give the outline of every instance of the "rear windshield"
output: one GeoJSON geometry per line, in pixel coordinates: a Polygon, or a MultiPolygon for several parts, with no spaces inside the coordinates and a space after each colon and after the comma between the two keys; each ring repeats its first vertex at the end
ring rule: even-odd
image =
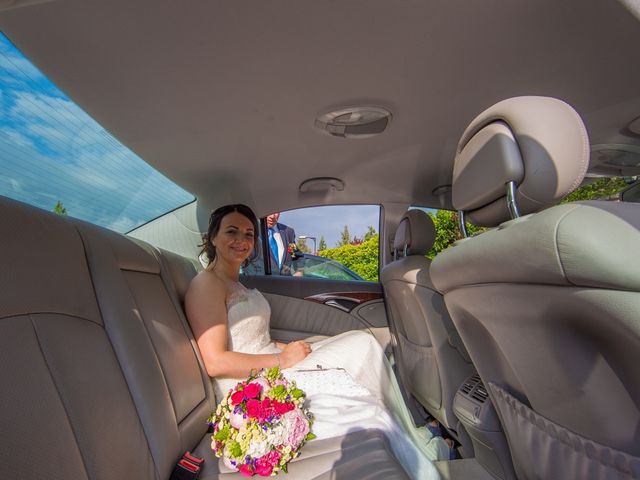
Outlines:
{"type": "Polygon", "coordinates": [[[0,194],[63,215],[68,215],[100,225],[119,232],[125,232],[194,200],[194,196],[176,185],[149,165],[112,136],[42,74],[4,35],[0,35],[0,194]]]}

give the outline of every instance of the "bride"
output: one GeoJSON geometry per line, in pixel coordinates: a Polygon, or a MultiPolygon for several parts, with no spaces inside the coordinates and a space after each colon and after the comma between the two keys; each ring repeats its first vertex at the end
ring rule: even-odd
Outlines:
{"type": "Polygon", "coordinates": [[[248,206],[238,204],[221,207],[212,213],[202,249],[209,259],[209,266],[197,275],[190,284],[185,300],[187,317],[196,338],[208,373],[213,378],[217,399],[221,398],[252,371],[279,366],[285,376],[296,381],[306,394],[309,407],[314,416],[313,432],[319,438],[338,436],[358,429],[378,429],[383,431],[395,455],[412,478],[439,479],[431,460],[449,459],[449,446],[439,437],[432,437],[427,428],[416,428],[402,397],[396,380],[381,348],[373,336],[363,332],[352,331],[312,344],[302,341],[288,343],[272,342],[269,333],[270,308],[266,299],[256,290],[249,290],[239,283],[240,267],[256,257],[257,249],[258,223],[255,215],[248,206]]]}

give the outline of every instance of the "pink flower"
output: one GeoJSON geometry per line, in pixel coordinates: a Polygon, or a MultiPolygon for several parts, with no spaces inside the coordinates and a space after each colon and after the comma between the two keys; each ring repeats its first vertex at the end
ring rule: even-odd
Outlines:
{"type": "Polygon", "coordinates": [[[261,410],[261,402],[255,399],[252,399],[247,401],[246,407],[247,411],[247,415],[252,418],[257,418],[260,416],[261,410]]]}
{"type": "Polygon", "coordinates": [[[309,424],[308,420],[300,410],[297,408],[286,413],[283,417],[288,434],[286,442],[290,446],[296,450],[304,440],[309,432],[309,424]]]}
{"type": "Polygon", "coordinates": [[[264,463],[260,463],[259,459],[256,463],[256,473],[261,476],[270,476],[273,470],[273,466],[264,463]]]}
{"type": "Polygon", "coordinates": [[[244,399],[244,392],[242,391],[237,391],[231,395],[231,402],[233,406],[240,404],[244,399]]]}
{"type": "Polygon", "coordinates": [[[247,385],[244,390],[244,394],[247,399],[251,399],[255,398],[259,395],[261,388],[262,387],[258,384],[253,382],[247,385]]]}
{"type": "Polygon", "coordinates": [[[281,403],[277,401],[273,401],[273,407],[276,414],[281,415],[282,415],[294,409],[295,405],[292,403],[281,403]]]}
{"type": "Polygon", "coordinates": [[[257,377],[253,382],[260,385],[262,388],[263,392],[270,389],[271,387],[269,382],[266,378],[262,377],[257,377]]]}
{"type": "Polygon", "coordinates": [[[278,465],[281,455],[278,451],[272,451],[256,460],[256,473],[261,476],[269,476],[272,474],[274,466],[278,465]]]}
{"type": "Polygon", "coordinates": [[[230,415],[229,422],[231,426],[237,429],[239,429],[243,426],[248,422],[248,418],[241,412],[237,413],[233,413],[230,415]]]}
{"type": "Polygon", "coordinates": [[[238,469],[243,476],[250,477],[254,475],[253,467],[249,464],[242,464],[238,469]]]}

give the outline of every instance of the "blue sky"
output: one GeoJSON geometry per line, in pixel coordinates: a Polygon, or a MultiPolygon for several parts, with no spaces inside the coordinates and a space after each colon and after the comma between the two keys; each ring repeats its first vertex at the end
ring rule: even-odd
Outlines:
{"type": "MultiPolygon", "coordinates": [[[[369,226],[373,226],[377,232],[379,228],[379,206],[365,205],[351,205],[347,206],[331,206],[306,208],[281,213],[280,222],[288,225],[295,229],[297,235],[316,236],[318,244],[322,235],[330,248],[335,247],[345,225],[348,225],[351,237],[355,236],[362,238],[367,231],[369,226]]],[[[307,245],[313,249],[313,241],[308,241],[307,245]]]]}
{"type": "Polygon", "coordinates": [[[4,35],[0,34],[0,194],[49,210],[60,200],[71,216],[123,232],[193,199],[191,195],[175,185],[121,144],[68,98],[18,51],[4,35]]]}

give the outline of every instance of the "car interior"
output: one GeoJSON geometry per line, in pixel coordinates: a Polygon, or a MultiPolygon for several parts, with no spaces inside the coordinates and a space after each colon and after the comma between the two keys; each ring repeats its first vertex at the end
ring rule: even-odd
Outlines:
{"type": "MultiPolygon", "coordinates": [[[[355,329],[376,337],[393,366],[417,426],[436,420],[455,445],[455,458],[434,462],[442,480],[640,479],[640,95],[640,5],[636,0],[435,2],[374,0],[250,2],[241,1],[0,0],[0,221],[0,479],[169,479],[185,451],[205,459],[199,479],[242,478],[213,455],[207,421],[218,401],[183,308],[189,283],[204,267],[200,249],[212,210],[229,203],[246,203],[261,220],[261,250],[266,251],[266,215],[320,207],[372,205],[377,217],[376,273],[371,280],[355,266],[320,257],[314,236],[312,253],[300,260],[311,272],[305,276],[276,275],[263,254],[259,271],[241,275],[243,285],[262,291],[271,308],[272,339],[317,341],[355,329]],[[441,249],[440,210],[458,220],[456,239],[441,249]],[[616,178],[623,187],[614,194],[594,192],[599,181],[616,178]],[[56,190],[73,180],[74,199],[61,202],[56,190]],[[134,212],[133,204],[148,206],[147,217],[134,212]],[[594,195],[568,200],[576,191],[592,191],[594,195]],[[85,114],[97,127],[81,126],[85,114]]],[[[411,479],[379,430],[363,429],[338,437],[310,441],[282,476],[293,479],[411,479]]]]}

